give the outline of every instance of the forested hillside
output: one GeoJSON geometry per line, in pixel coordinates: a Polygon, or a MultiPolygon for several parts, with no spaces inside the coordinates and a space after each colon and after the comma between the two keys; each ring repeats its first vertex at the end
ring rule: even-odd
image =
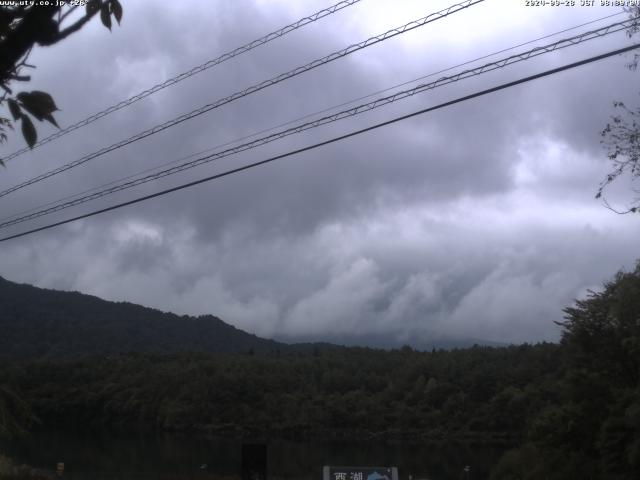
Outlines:
{"type": "MultiPolygon", "coordinates": [[[[381,348],[398,348],[404,345],[393,337],[378,335],[345,337],[326,333],[322,341],[312,338],[283,337],[278,341],[261,338],[238,329],[211,315],[197,317],[168,313],[126,302],[113,302],[77,292],[68,292],[38,288],[30,285],[13,283],[0,276],[0,359],[77,359],[85,356],[125,353],[234,352],[277,352],[326,350],[345,345],[373,346],[381,348]]],[[[412,339],[412,346],[422,349],[443,348],[460,348],[476,344],[498,346],[502,344],[481,339],[435,337],[431,339],[412,339]]]]}
{"type": "Polygon", "coordinates": [[[14,283],[0,278],[0,359],[27,359],[32,358],[69,359],[83,356],[132,352],[159,353],[194,352],[264,352],[288,349],[286,344],[260,338],[238,329],[211,315],[197,317],[181,316],[129,303],[111,302],[76,292],[64,292],[37,288],[32,286],[14,283]]]}

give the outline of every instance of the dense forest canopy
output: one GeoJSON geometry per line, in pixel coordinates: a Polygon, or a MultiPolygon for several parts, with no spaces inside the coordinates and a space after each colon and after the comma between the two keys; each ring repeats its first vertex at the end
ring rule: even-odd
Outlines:
{"type": "Polygon", "coordinates": [[[289,433],[293,435],[345,435],[367,438],[378,435],[430,437],[490,435],[500,439],[518,436],[527,415],[548,406],[550,399],[539,393],[556,373],[561,353],[557,344],[503,348],[479,347],[459,351],[417,352],[409,348],[389,352],[359,348],[304,354],[178,354],[170,356],[130,355],[65,362],[38,362],[7,366],[2,372],[3,380],[21,390],[44,425],[136,428],[239,433],[246,432],[289,433]]]}

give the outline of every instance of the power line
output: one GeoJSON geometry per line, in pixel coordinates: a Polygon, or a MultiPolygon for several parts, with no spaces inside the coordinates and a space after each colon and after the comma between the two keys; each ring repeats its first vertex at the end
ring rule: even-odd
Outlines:
{"type": "Polygon", "coordinates": [[[0,223],[0,228],[4,228],[31,220],[94,200],[168,176],[229,156],[252,149],[295,134],[366,112],[438,87],[476,76],[527,60],[548,53],[579,44],[586,41],[598,38],[627,29],[636,19],[630,19],[624,21],[611,24],[592,31],[586,32],[495,61],[472,69],[465,70],[454,75],[446,77],[380,98],[368,103],[359,105],[252,141],[163,170],[158,172],[123,183],[47,208],[9,220],[0,223]]]}
{"type": "Polygon", "coordinates": [[[561,34],[626,13],[622,11],[583,23],[512,46],[468,61],[398,84],[371,93],[324,109],[307,114],[277,125],[223,143],[159,165],[82,191],[75,194],[69,195],[23,210],[0,219],[3,222],[77,197],[145,174],[159,169],[227,146],[295,123],[336,109],[416,82],[443,73],[462,67],[493,56],[561,34]]]}
{"type": "Polygon", "coordinates": [[[75,167],[115,150],[198,116],[238,99],[259,91],[310,70],[391,38],[445,17],[476,4],[483,2],[485,0],[466,0],[440,11],[410,22],[404,25],[350,46],[304,65],[252,86],[187,113],[116,143],[64,165],[14,186],[0,192],[0,198],[17,190],[41,181],[75,167]]]}
{"type": "Polygon", "coordinates": [[[404,115],[358,130],[282,154],[220,173],[144,196],[64,220],[5,237],[0,238],[0,242],[6,241],[83,219],[138,203],[207,182],[291,156],[308,151],[352,137],[410,118],[466,101],[564,71],[604,59],[639,48],[640,44],[635,44],[549,70],[490,88],[408,114],[404,115]]]}
{"type": "MultiPolygon", "coordinates": [[[[153,86],[129,98],[92,115],[52,134],[34,144],[32,148],[36,148],[57,139],[69,133],[92,123],[97,120],[128,106],[153,94],[233,58],[272,41],[300,28],[355,4],[362,0],[342,0],[336,4],[305,17],[295,22],[215,58],[153,86]]],[[[30,147],[25,147],[14,152],[1,160],[6,162],[32,150],[30,147]]]]}

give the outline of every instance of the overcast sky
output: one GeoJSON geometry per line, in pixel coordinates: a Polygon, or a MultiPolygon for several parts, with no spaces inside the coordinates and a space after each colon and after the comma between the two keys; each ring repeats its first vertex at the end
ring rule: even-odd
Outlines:
{"type": "MultiPolygon", "coordinates": [[[[615,215],[594,198],[598,184],[610,169],[599,133],[614,112],[614,99],[638,106],[638,74],[625,68],[630,56],[619,56],[407,120],[347,140],[150,201],[1,244],[0,275],[10,280],[133,302],[182,314],[213,314],[238,327],[265,337],[316,338],[380,335],[407,342],[441,338],[470,337],[509,342],[558,340],[562,309],[640,258],[638,217],[615,215]]],[[[55,177],[0,199],[2,218],[340,104],[619,11],[603,7],[526,7],[524,0],[489,0],[227,105],[55,177]]],[[[331,0],[261,0],[161,2],[124,0],[124,21],[110,33],[97,20],[57,46],[35,50],[30,60],[38,67],[28,88],[51,92],[61,110],[55,116],[62,127],[331,4],[331,0]]],[[[451,1],[363,0],[357,4],[187,80],[8,163],[0,174],[0,188],[5,188],[256,83],[450,5],[451,1]]],[[[412,97],[401,102],[79,207],[2,231],[3,236],[262,159],[505,82],[629,44],[632,40],[620,33],[412,97]]],[[[475,66],[626,18],[620,15],[471,64],[475,66]]],[[[634,194],[625,178],[611,192],[610,201],[624,205],[634,194]]],[[[25,144],[17,133],[1,149],[6,155],[25,144]]],[[[38,125],[41,137],[54,131],[52,126],[38,125]]]]}

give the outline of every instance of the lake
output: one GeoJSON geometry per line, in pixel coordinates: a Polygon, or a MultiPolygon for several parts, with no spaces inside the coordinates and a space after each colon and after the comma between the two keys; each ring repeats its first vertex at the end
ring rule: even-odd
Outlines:
{"type": "MultiPolygon", "coordinates": [[[[12,457],[15,462],[53,471],[58,462],[65,462],[64,480],[173,480],[240,479],[242,441],[237,439],[211,438],[177,435],[148,436],[116,436],[112,434],[62,433],[38,433],[29,438],[0,444],[0,452],[12,457]]],[[[397,442],[311,441],[297,441],[278,439],[261,439],[268,447],[268,478],[320,480],[322,465],[397,466],[401,480],[407,480],[411,474],[414,479],[449,480],[487,478],[490,469],[498,460],[505,449],[493,446],[458,444],[422,444],[397,442]],[[464,466],[470,466],[470,473],[464,473],[464,466]]]]}

